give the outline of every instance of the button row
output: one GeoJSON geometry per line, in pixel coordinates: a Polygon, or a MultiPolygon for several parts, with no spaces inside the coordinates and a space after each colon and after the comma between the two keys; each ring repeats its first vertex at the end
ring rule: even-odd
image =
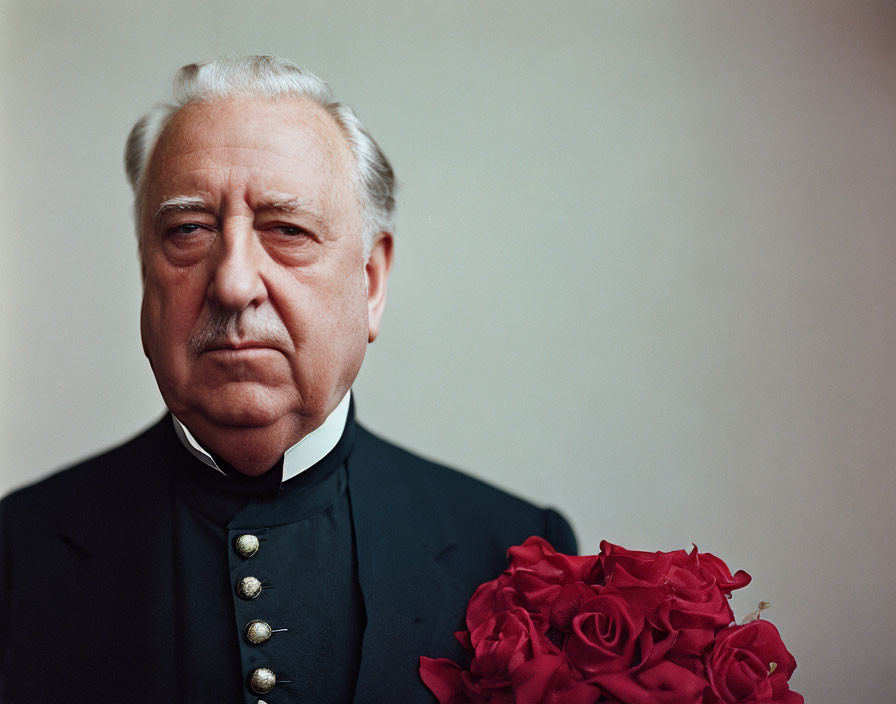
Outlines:
{"type": "MultiPolygon", "coordinates": [[[[249,679],[249,688],[256,694],[266,694],[273,690],[277,682],[276,674],[270,669],[266,667],[260,667],[253,670],[249,679]]],[[[245,637],[251,644],[258,645],[269,640],[273,632],[269,624],[260,620],[253,620],[245,627],[245,637]]],[[[239,580],[236,585],[237,595],[244,600],[252,600],[258,597],[262,591],[262,584],[256,577],[248,576],[239,580]]],[[[234,549],[242,557],[247,559],[258,553],[260,542],[256,535],[244,534],[237,537],[234,542],[234,549]]]]}

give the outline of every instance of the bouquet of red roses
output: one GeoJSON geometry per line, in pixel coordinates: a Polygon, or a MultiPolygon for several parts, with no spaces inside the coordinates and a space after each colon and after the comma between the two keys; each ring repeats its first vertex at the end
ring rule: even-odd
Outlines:
{"type": "Polygon", "coordinates": [[[603,541],[599,555],[578,557],[559,554],[545,540],[533,536],[522,545],[509,548],[510,566],[497,579],[479,586],[469,603],[466,618],[468,630],[455,634],[471,655],[470,669],[463,670],[450,660],[420,657],[420,677],[442,704],[803,704],[803,697],[789,689],[788,681],[797,664],[772,624],[757,618],[736,626],[728,601],[733,590],[746,586],[752,578],[742,570],[733,575],[720,558],[694,550],[653,553],[627,550],[603,541]]]}

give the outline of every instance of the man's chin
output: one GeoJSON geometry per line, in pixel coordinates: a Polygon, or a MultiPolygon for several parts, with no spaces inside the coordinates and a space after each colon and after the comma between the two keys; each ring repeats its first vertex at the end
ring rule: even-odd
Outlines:
{"type": "Polygon", "coordinates": [[[185,405],[187,410],[183,418],[174,412],[189,427],[191,419],[197,424],[236,429],[261,429],[275,425],[289,413],[289,409],[285,403],[268,389],[260,385],[248,383],[226,385],[185,405]]]}
{"type": "Polygon", "coordinates": [[[274,412],[270,409],[263,407],[249,407],[222,409],[215,408],[204,410],[202,414],[206,421],[214,425],[234,429],[260,429],[272,426],[282,418],[283,414],[274,412]]]}

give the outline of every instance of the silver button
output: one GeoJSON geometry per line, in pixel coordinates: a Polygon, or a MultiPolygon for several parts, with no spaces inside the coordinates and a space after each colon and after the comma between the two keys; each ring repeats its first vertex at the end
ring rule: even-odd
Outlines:
{"type": "Polygon", "coordinates": [[[251,675],[249,683],[250,689],[257,694],[265,694],[271,691],[276,684],[276,676],[273,671],[265,667],[261,667],[254,670],[251,675]]]}
{"type": "Polygon", "coordinates": [[[237,583],[236,588],[237,593],[240,598],[246,600],[252,600],[259,596],[262,590],[261,582],[256,577],[248,576],[243,578],[237,583]]]}
{"type": "Polygon", "coordinates": [[[272,634],[272,630],[269,624],[261,620],[253,620],[246,626],[245,633],[246,639],[253,644],[259,644],[268,640],[272,634]]]}
{"type": "Polygon", "coordinates": [[[255,554],[259,548],[259,540],[256,536],[249,534],[245,534],[237,537],[234,543],[235,550],[244,558],[248,558],[255,554]]]}

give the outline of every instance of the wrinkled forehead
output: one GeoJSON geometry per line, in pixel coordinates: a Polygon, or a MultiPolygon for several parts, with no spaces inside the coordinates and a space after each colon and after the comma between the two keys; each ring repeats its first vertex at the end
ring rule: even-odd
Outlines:
{"type": "Polygon", "coordinates": [[[247,170],[263,171],[299,190],[311,188],[321,190],[320,196],[346,198],[349,194],[357,200],[354,156],[340,127],[326,110],[311,100],[292,97],[272,98],[220,98],[188,104],[173,115],[162,132],[149,164],[146,191],[150,200],[168,195],[166,191],[189,183],[220,180],[247,170]]]}

